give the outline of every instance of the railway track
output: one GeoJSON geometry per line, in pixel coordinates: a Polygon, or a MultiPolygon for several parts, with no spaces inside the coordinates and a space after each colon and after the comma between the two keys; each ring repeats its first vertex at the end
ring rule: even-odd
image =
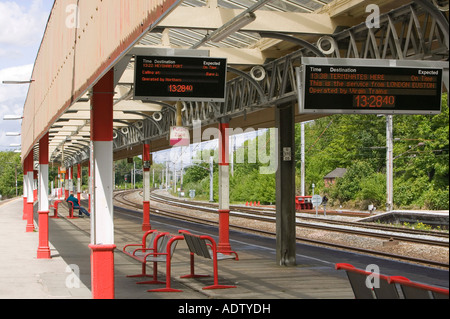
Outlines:
{"type": "MultiPolygon", "coordinates": [[[[296,226],[317,229],[342,232],[381,238],[388,240],[392,239],[418,243],[442,246],[448,246],[448,242],[439,240],[414,238],[410,236],[405,236],[402,234],[430,236],[449,240],[449,234],[435,231],[425,231],[410,229],[400,228],[386,225],[382,225],[370,223],[365,223],[346,221],[330,220],[321,218],[307,217],[297,217],[297,220],[302,220],[296,222],[296,226]],[[364,230],[359,230],[337,227],[335,226],[347,226],[356,227],[364,230]],[[371,230],[387,232],[393,233],[391,235],[383,233],[367,233],[371,230]]],[[[230,215],[236,217],[255,219],[260,221],[275,222],[275,211],[263,209],[246,209],[242,210],[242,206],[230,206],[230,215]]],[[[152,195],[152,199],[166,204],[168,203],[180,207],[197,209],[213,213],[217,213],[216,206],[208,203],[204,206],[209,208],[204,210],[203,203],[194,202],[182,200],[176,200],[169,197],[152,195]]]]}
{"type": "MultiPolygon", "coordinates": [[[[321,217],[305,216],[297,216],[298,220],[310,221],[315,222],[346,226],[351,226],[383,231],[399,231],[400,227],[391,225],[380,224],[359,222],[325,219],[321,217]]],[[[171,197],[151,194],[152,199],[161,202],[172,202],[181,206],[185,204],[186,207],[192,206],[197,206],[201,205],[199,209],[206,207],[215,209],[219,208],[217,204],[199,202],[184,200],[177,200],[171,197]]],[[[274,208],[262,207],[247,207],[235,205],[230,205],[230,210],[234,212],[239,212],[271,217],[275,217],[276,211],[274,208]]],[[[401,228],[401,233],[416,235],[433,236],[439,238],[449,239],[449,234],[444,232],[432,230],[422,230],[405,228],[401,228]]],[[[353,217],[366,217],[370,214],[361,212],[335,211],[335,214],[327,212],[327,215],[333,215],[353,217]]],[[[315,214],[315,211],[305,210],[300,213],[315,214]]]]}
{"type": "MultiPolygon", "coordinates": [[[[276,210],[275,208],[266,206],[250,206],[230,205],[230,210],[234,211],[254,213],[259,211],[259,214],[265,214],[269,215],[271,214],[275,214],[276,210]]],[[[327,210],[327,215],[347,216],[352,217],[369,217],[370,215],[369,213],[361,212],[341,211],[331,210],[327,210]]],[[[201,202],[191,201],[184,199],[178,202],[194,205],[199,205],[210,208],[218,209],[218,204],[216,203],[201,202]]],[[[155,200],[160,200],[175,201],[173,197],[164,196],[159,194],[159,195],[152,194],[151,197],[155,200]]],[[[315,210],[304,210],[303,213],[314,214],[316,213],[315,210]]],[[[320,212],[323,213],[323,211],[320,212]]]]}
{"type": "MultiPolygon", "coordinates": [[[[321,218],[306,217],[304,221],[297,221],[296,226],[313,229],[350,234],[361,236],[374,237],[388,241],[392,240],[419,244],[448,247],[448,234],[434,231],[419,232],[409,229],[404,229],[393,231],[393,227],[388,227],[381,225],[361,225],[360,223],[325,220],[321,218]],[[423,238],[417,237],[417,235],[434,235],[437,239],[423,238]],[[359,229],[346,227],[342,227],[343,224],[347,226],[350,225],[354,227],[357,225],[359,229]],[[407,233],[409,236],[402,234],[407,233]]],[[[297,241],[340,249],[353,251],[405,261],[441,267],[448,268],[450,264],[440,262],[378,251],[311,239],[302,237],[297,237],[297,241]]],[[[199,202],[177,201],[172,198],[156,196],[152,194],[152,200],[168,205],[199,211],[205,211],[213,214],[217,214],[217,208],[207,203],[206,207],[199,206],[199,202]]],[[[231,211],[230,216],[243,218],[271,223],[275,223],[275,212],[268,210],[245,209],[245,211],[231,211]]],[[[189,216],[185,214],[175,212],[171,210],[151,208],[151,214],[159,215],[187,221],[212,225],[218,225],[217,219],[206,218],[189,216]]],[[[134,202],[126,197],[134,191],[124,191],[115,194],[114,199],[119,204],[138,211],[142,210],[142,204],[134,202]]],[[[276,236],[275,232],[267,231],[230,223],[230,228],[272,236],[276,236]]]]}

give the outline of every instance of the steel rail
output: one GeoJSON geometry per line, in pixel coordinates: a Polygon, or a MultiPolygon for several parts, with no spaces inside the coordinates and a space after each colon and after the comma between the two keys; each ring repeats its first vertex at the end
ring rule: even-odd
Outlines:
{"type": "MultiPolygon", "coordinates": [[[[398,255],[379,251],[375,251],[356,247],[309,239],[301,237],[296,237],[296,240],[302,242],[329,247],[362,253],[405,261],[441,267],[445,268],[449,268],[449,264],[440,262],[407,256],[398,255]]],[[[193,217],[171,211],[151,208],[151,213],[153,214],[186,221],[211,225],[218,225],[218,221],[203,218],[193,217]]],[[[124,198],[127,193],[119,193],[114,196],[115,200],[125,205],[133,207],[137,209],[142,209],[142,205],[131,201],[124,198]],[[118,196],[122,196],[121,200],[118,196]]],[[[239,230],[252,232],[276,237],[276,233],[247,227],[230,224],[230,228],[239,230]]],[[[119,208],[133,212],[137,211],[121,207],[119,208]]]]}
{"type": "MultiPolygon", "coordinates": [[[[313,224],[305,222],[300,222],[296,221],[296,226],[301,227],[318,229],[322,230],[353,234],[374,237],[389,240],[398,240],[423,244],[434,245],[448,247],[449,243],[437,240],[418,238],[414,238],[397,234],[375,233],[362,230],[342,228],[320,224],[313,224]]],[[[357,223],[332,221],[331,224],[337,224],[339,225],[356,227],[380,230],[391,232],[396,232],[413,234],[418,235],[435,235],[428,233],[424,234],[420,232],[414,232],[413,230],[395,229],[388,227],[383,227],[379,225],[374,225],[374,227],[370,227],[370,225],[360,225],[357,223]]],[[[261,221],[271,222],[275,222],[275,215],[272,214],[269,216],[263,212],[255,211],[248,211],[243,213],[249,215],[238,214],[232,211],[231,211],[229,216],[253,219],[257,219],[261,221]]],[[[181,202],[171,198],[171,202],[178,206],[203,210],[214,213],[214,210],[204,208],[200,206],[195,207],[191,204],[181,202]]],[[[168,204],[164,199],[159,199],[159,201],[168,204]]],[[[320,222],[324,223],[328,223],[328,221],[321,219],[320,222]]],[[[158,201],[158,197],[152,195],[153,199],[158,201]]],[[[198,202],[194,204],[200,205],[198,202]]],[[[444,237],[448,239],[448,235],[444,237]]],[[[441,235],[437,237],[442,237],[441,235]]]]}

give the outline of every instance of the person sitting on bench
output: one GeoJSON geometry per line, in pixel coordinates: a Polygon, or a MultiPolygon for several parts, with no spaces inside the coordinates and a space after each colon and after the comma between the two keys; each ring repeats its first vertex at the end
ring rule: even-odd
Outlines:
{"type": "Polygon", "coordinates": [[[69,203],[70,202],[72,202],[74,211],[76,209],[80,210],[79,211],[79,215],[77,216],[81,217],[82,215],[82,213],[89,217],[90,217],[90,215],[88,211],[84,208],[79,205],[78,199],[73,196],[73,194],[70,194],[66,201],[69,203]]]}

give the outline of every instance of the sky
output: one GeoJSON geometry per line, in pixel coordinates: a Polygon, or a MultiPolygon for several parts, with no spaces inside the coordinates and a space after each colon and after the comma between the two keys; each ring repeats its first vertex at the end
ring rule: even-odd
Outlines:
{"type": "Polygon", "coordinates": [[[21,128],[21,121],[7,121],[3,120],[5,115],[18,115],[22,116],[24,103],[28,92],[28,84],[3,84],[2,81],[25,81],[30,80],[33,67],[45,29],[47,21],[53,5],[54,0],[0,0],[0,151],[16,150],[17,148],[9,146],[12,144],[21,144],[20,136],[16,137],[5,136],[7,132],[20,132],[21,128]]]}

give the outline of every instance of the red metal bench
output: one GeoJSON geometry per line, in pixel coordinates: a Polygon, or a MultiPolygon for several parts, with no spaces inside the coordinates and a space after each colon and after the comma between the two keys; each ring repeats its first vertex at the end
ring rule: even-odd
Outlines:
{"type": "Polygon", "coordinates": [[[49,217],[51,218],[55,218],[55,219],[59,218],[58,213],[58,204],[62,202],[61,200],[55,200],[53,204],[54,205],[49,205],[50,208],[53,208],[54,212],[54,215],[52,216],[49,217]]]}
{"type": "MultiPolygon", "coordinates": [[[[161,235],[166,234],[155,230],[149,230],[143,235],[141,244],[128,244],[123,247],[123,252],[127,255],[135,259],[140,258],[141,252],[151,252],[155,250],[155,245],[156,241],[161,235]],[[130,250],[131,246],[134,249],[130,250]]],[[[153,275],[146,275],[146,265],[145,261],[142,265],[142,270],[141,274],[126,276],[129,277],[153,277],[153,275]]],[[[156,251],[163,249],[162,245],[162,241],[160,241],[159,245],[156,249],[156,251]]],[[[142,259],[137,259],[140,261],[142,259]]]]}
{"type": "Polygon", "coordinates": [[[398,276],[389,277],[389,283],[399,285],[403,294],[405,299],[449,299],[449,290],[447,289],[431,286],[410,281],[406,278],[398,276]]]}
{"type": "Polygon", "coordinates": [[[387,276],[375,273],[368,272],[361,269],[357,269],[352,265],[343,263],[339,263],[334,266],[337,270],[342,269],[346,271],[350,283],[356,299],[449,299],[449,290],[444,288],[440,288],[410,281],[409,279],[401,276],[387,276]],[[378,277],[379,279],[380,286],[371,288],[366,284],[368,276],[378,277]],[[398,284],[399,289],[396,288],[398,284]]]}
{"type": "Polygon", "coordinates": [[[355,268],[353,265],[344,263],[339,263],[334,266],[337,270],[341,269],[345,270],[355,296],[355,299],[399,299],[399,295],[397,290],[395,286],[388,283],[388,277],[383,275],[374,273],[368,272],[364,270],[355,268]],[[379,279],[380,286],[376,288],[371,288],[366,282],[369,276],[376,277],[379,279]]]}
{"type": "Polygon", "coordinates": [[[137,275],[130,275],[126,277],[151,277],[146,274],[146,262],[153,262],[153,280],[149,281],[137,282],[137,284],[166,284],[166,288],[152,289],[147,291],[160,292],[181,292],[181,290],[171,288],[170,275],[171,277],[171,259],[178,241],[184,239],[183,236],[175,236],[165,232],[159,232],[156,230],[149,230],[143,235],[141,244],[131,244],[124,246],[123,251],[125,254],[142,263],[142,273],[137,275]],[[164,282],[158,281],[157,276],[157,262],[166,262],[166,281],[164,282]],[[128,247],[138,247],[131,251],[128,247]]]}
{"type": "Polygon", "coordinates": [[[75,219],[80,217],[78,217],[73,215],[74,211],[74,206],[73,202],[68,201],[70,202],[68,202],[69,216],[66,218],[71,219],[75,219]]]}
{"type": "Polygon", "coordinates": [[[202,289],[215,289],[236,288],[236,286],[224,285],[219,285],[218,280],[218,260],[228,259],[232,259],[239,260],[236,252],[229,252],[232,254],[227,255],[217,252],[217,247],[216,243],[212,237],[204,235],[194,235],[189,232],[185,230],[181,230],[178,232],[182,234],[187,244],[190,251],[190,267],[191,273],[180,278],[186,278],[209,277],[208,275],[199,275],[195,274],[194,263],[194,254],[208,259],[213,259],[214,285],[208,286],[202,289]]]}

